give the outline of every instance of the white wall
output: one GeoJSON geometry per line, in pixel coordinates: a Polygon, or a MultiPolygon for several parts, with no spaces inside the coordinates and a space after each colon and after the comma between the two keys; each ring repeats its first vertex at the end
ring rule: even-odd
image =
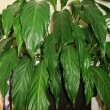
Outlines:
{"type": "Polygon", "coordinates": [[[6,8],[8,4],[9,6],[11,4],[16,0],[0,0],[0,15],[2,12],[2,10],[6,8]]]}

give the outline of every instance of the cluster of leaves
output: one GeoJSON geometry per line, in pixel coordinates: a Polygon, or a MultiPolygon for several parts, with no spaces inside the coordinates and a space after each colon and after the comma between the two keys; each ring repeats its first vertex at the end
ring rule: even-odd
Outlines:
{"type": "Polygon", "coordinates": [[[51,0],[37,1],[31,0],[27,2],[26,0],[18,0],[9,6],[3,11],[2,16],[2,22],[3,30],[1,27],[0,31],[1,34],[7,36],[4,38],[0,37],[0,90],[3,96],[5,96],[8,89],[7,80],[12,79],[12,97],[16,110],[22,110],[25,108],[28,110],[48,110],[50,104],[48,100],[47,92],[49,88],[55,99],[56,107],[58,108],[59,99],[61,92],[61,85],[64,84],[66,91],[71,102],[74,104],[78,91],[81,77],[83,79],[85,90],[85,96],[87,104],[91,101],[91,99],[94,95],[95,87],[102,100],[105,103],[107,110],[109,110],[110,100],[110,79],[109,75],[110,63],[110,52],[109,48],[110,46],[110,42],[106,42],[106,36],[109,32],[107,25],[106,19],[109,17],[110,9],[102,4],[98,3],[93,0],[83,0],[81,3],[79,0],[75,0],[68,4],[67,4],[68,0],[60,0],[61,4],[61,11],[57,11],[56,4],[57,6],[57,0],[51,0]],[[99,6],[107,12],[104,16],[97,6],[99,6]],[[50,7],[50,3],[54,8],[54,13],[50,15],[50,7]],[[64,7],[67,5],[71,8],[69,10],[64,7]],[[49,31],[49,27],[51,28],[49,31]],[[63,83],[61,79],[63,79],[63,83]]]}

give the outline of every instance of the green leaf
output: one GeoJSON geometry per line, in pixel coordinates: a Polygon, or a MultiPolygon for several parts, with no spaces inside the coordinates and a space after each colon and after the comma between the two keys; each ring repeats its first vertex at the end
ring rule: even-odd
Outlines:
{"type": "Polygon", "coordinates": [[[61,87],[61,77],[59,73],[57,71],[58,60],[55,46],[55,37],[52,35],[51,35],[47,37],[45,41],[44,48],[44,55],[45,63],[48,69],[49,73],[50,78],[49,76],[50,84],[49,82],[50,89],[55,99],[57,109],[58,107],[59,100],[61,89],[60,85],[61,87]]]}
{"type": "Polygon", "coordinates": [[[91,66],[91,64],[92,58],[90,54],[86,52],[84,52],[83,55],[84,55],[83,58],[83,64],[82,71],[82,75],[84,82],[85,88],[85,92],[86,102],[88,105],[91,100],[93,96],[94,91],[93,93],[94,86],[93,79],[93,75],[90,68],[91,66]]]}
{"type": "Polygon", "coordinates": [[[68,0],[60,0],[61,2],[62,7],[66,6],[68,0]]]}
{"type": "Polygon", "coordinates": [[[55,73],[50,73],[49,80],[50,78],[50,83],[49,84],[50,90],[54,97],[56,105],[56,109],[58,109],[58,106],[61,93],[61,76],[59,71],[57,69],[55,73]]]}
{"type": "Polygon", "coordinates": [[[105,54],[105,46],[106,36],[107,30],[106,21],[103,15],[96,5],[92,2],[88,1],[90,2],[85,1],[87,2],[82,2],[83,9],[80,14],[83,19],[88,23],[90,24],[96,36],[100,43],[103,55],[105,54]]]}
{"type": "Polygon", "coordinates": [[[47,70],[45,66],[45,63],[44,62],[40,62],[42,63],[38,64],[37,68],[36,66],[35,69],[34,74],[31,81],[31,85],[29,89],[29,93],[28,98],[29,99],[28,110],[49,110],[49,103],[46,92],[48,87],[48,74],[47,70]]]}
{"type": "Polygon", "coordinates": [[[50,12],[49,6],[47,2],[43,1],[35,2],[36,1],[31,1],[29,2],[24,6],[21,17],[22,31],[23,38],[26,45],[26,47],[28,51],[32,58],[33,57],[34,57],[36,52],[36,48],[38,48],[40,44],[44,39],[47,29],[49,20],[50,12]]]}
{"type": "Polygon", "coordinates": [[[73,28],[73,33],[72,31],[73,36],[77,43],[78,49],[78,54],[80,63],[80,67],[81,67],[83,58],[84,47],[85,49],[84,45],[85,35],[83,29],[78,26],[79,25],[74,24],[72,28],[73,28]]]}
{"type": "Polygon", "coordinates": [[[49,1],[54,7],[55,8],[56,8],[57,2],[57,0],[46,0],[49,1]]]}
{"type": "Polygon", "coordinates": [[[21,24],[19,16],[17,16],[14,20],[14,25],[13,23],[14,27],[14,30],[17,42],[18,48],[18,55],[19,55],[22,47],[23,41],[22,37],[22,33],[21,24]]]}
{"type": "Polygon", "coordinates": [[[110,42],[106,42],[106,52],[109,58],[110,58],[110,42]]]}
{"type": "Polygon", "coordinates": [[[26,105],[25,106],[27,95],[28,90],[29,88],[29,84],[32,82],[30,82],[33,71],[32,70],[32,61],[31,63],[30,59],[26,58],[23,59],[22,58],[20,62],[14,71],[13,80],[12,94],[13,100],[15,107],[16,110],[23,110],[26,105]],[[19,101],[19,105],[18,103],[19,101]]]}
{"type": "Polygon", "coordinates": [[[95,45],[97,40],[95,37],[95,34],[94,36],[93,32],[90,27],[87,27],[83,28],[85,35],[85,41],[87,42],[85,46],[86,46],[87,50],[90,51],[93,49],[93,45],[95,45]]]}
{"type": "Polygon", "coordinates": [[[2,16],[3,28],[6,35],[6,36],[10,33],[12,25],[13,25],[14,17],[14,16],[16,13],[17,11],[18,13],[21,3],[22,2],[15,2],[15,3],[9,6],[8,7],[8,8],[3,11],[2,16]]]}
{"type": "Polygon", "coordinates": [[[5,53],[4,54],[0,60],[0,83],[1,81],[0,86],[0,90],[3,96],[5,96],[8,89],[7,86],[8,88],[7,84],[7,80],[8,81],[12,73],[12,70],[17,66],[18,60],[17,56],[16,51],[15,49],[11,49],[5,53]]]}
{"type": "Polygon", "coordinates": [[[53,16],[53,32],[55,35],[56,39],[58,39],[58,41],[59,45],[63,46],[68,43],[73,42],[72,33],[71,25],[72,19],[72,17],[69,11],[65,10],[61,11],[63,12],[56,11],[53,16]]]}
{"type": "Polygon", "coordinates": [[[80,73],[79,62],[77,56],[78,56],[77,51],[73,48],[69,46],[67,48],[66,46],[61,55],[61,60],[63,67],[64,72],[63,76],[64,76],[65,87],[69,97],[74,104],[76,98],[79,87],[80,79],[80,73]]]}
{"type": "Polygon", "coordinates": [[[109,109],[110,105],[110,77],[108,73],[101,68],[97,67],[92,67],[92,71],[94,74],[94,80],[97,90],[103,101],[108,109],[109,109]]]}
{"type": "Polygon", "coordinates": [[[6,46],[8,42],[9,41],[13,38],[7,38],[0,41],[0,55],[6,46]]]}
{"type": "Polygon", "coordinates": [[[44,56],[45,62],[49,71],[49,72],[54,73],[55,73],[57,66],[58,60],[55,46],[55,37],[52,35],[48,36],[45,40],[44,47],[44,56]],[[51,53],[51,54],[50,55],[50,53],[51,53]]]}

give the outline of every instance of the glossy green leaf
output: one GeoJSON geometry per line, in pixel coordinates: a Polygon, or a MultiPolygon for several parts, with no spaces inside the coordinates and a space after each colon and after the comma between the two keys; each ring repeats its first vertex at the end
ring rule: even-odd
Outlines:
{"type": "Polygon", "coordinates": [[[57,66],[58,60],[56,51],[55,46],[55,37],[51,35],[47,37],[45,41],[44,48],[44,56],[45,62],[49,71],[49,72],[54,73],[55,73],[57,66]],[[50,55],[50,53],[51,53],[51,54],[50,55]]]}
{"type": "Polygon", "coordinates": [[[65,85],[65,87],[69,97],[74,104],[76,98],[79,87],[80,79],[80,71],[78,57],[77,51],[73,48],[69,46],[67,48],[66,46],[61,55],[61,60],[63,67],[64,73],[63,73],[65,85]]]}
{"type": "Polygon", "coordinates": [[[110,105],[110,77],[108,73],[101,68],[97,67],[92,67],[92,71],[94,74],[94,81],[98,92],[101,97],[101,98],[105,104],[107,106],[105,107],[109,109],[110,105]]]}
{"type": "Polygon", "coordinates": [[[2,16],[3,28],[6,35],[7,35],[11,32],[11,28],[13,24],[14,18],[14,14],[15,16],[16,12],[18,12],[20,8],[21,2],[15,2],[15,3],[9,6],[8,7],[8,8],[3,11],[2,16]]]}
{"type": "Polygon", "coordinates": [[[78,49],[78,53],[80,64],[80,68],[82,63],[83,58],[83,54],[85,46],[84,48],[84,44],[85,36],[83,29],[78,26],[78,25],[75,24],[72,26],[73,30],[72,34],[77,43],[78,49]]]}
{"type": "Polygon", "coordinates": [[[30,59],[26,58],[23,59],[22,58],[20,62],[14,71],[13,80],[12,94],[13,100],[15,107],[16,110],[23,110],[26,105],[27,93],[28,93],[29,85],[31,82],[30,82],[33,71],[32,70],[32,61],[31,63],[30,59]],[[19,101],[19,105],[18,103],[19,101]]]}
{"type": "Polygon", "coordinates": [[[92,2],[88,1],[84,2],[82,2],[83,9],[80,14],[83,19],[88,23],[90,24],[96,36],[100,43],[103,55],[105,52],[105,48],[106,34],[107,32],[106,21],[103,15],[96,5],[92,2]]]}
{"type": "Polygon", "coordinates": [[[50,12],[49,6],[47,2],[43,1],[35,2],[36,1],[31,1],[29,2],[24,6],[21,17],[22,31],[23,38],[26,45],[26,47],[29,53],[32,57],[34,57],[36,52],[36,48],[38,48],[40,44],[44,39],[46,33],[45,33],[47,30],[49,20],[50,12]]]}
{"type": "Polygon", "coordinates": [[[68,0],[60,0],[62,7],[66,6],[68,0]]]}
{"type": "Polygon", "coordinates": [[[72,17],[69,11],[65,10],[61,11],[63,12],[56,11],[53,16],[53,33],[54,33],[56,38],[58,41],[59,45],[63,46],[68,43],[73,42],[72,33],[71,25],[72,19],[72,17]]]}
{"type": "Polygon", "coordinates": [[[17,42],[18,48],[18,55],[19,55],[22,47],[23,41],[22,36],[22,32],[20,20],[19,16],[17,16],[14,20],[14,25],[13,23],[14,27],[14,30],[17,42]]]}
{"type": "Polygon", "coordinates": [[[31,81],[31,85],[30,85],[28,98],[29,102],[28,106],[28,110],[49,110],[49,102],[47,96],[46,92],[47,94],[48,82],[48,73],[44,62],[40,62],[42,63],[38,64],[37,68],[36,66],[35,69],[34,74],[31,81]]]}
{"type": "Polygon", "coordinates": [[[1,81],[0,86],[0,90],[3,96],[5,96],[8,89],[7,81],[8,81],[12,73],[12,70],[17,66],[18,60],[17,56],[16,51],[15,49],[11,49],[5,53],[4,54],[2,57],[1,59],[0,57],[0,83],[1,81]]]}
{"type": "Polygon", "coordinates": [[[83,53],[84,57],[83,55],[83,61],[82,74],[83,79],[85,87],[85,91],[86,103],[88,104],[91,100],[93,96],[94,85],[93,80],[93,73],[92,73],[90,68],[91,66],[92,57],[90,56],[91,55],[86,52],[83,53]]]}
{"type": "Polygon", "coordinates": [[[58,63],[58,59],[55,46],[55,37],[52,35],[51,35],[47,37],[45,41],[44,48],[44,56],[45,62],[47,66],[49,73],[50,78],[49,76],[50,84],[49,82],[50,89],[55,99],[56,105],[57,109],[58,107],[59,99],[61,90],[61,86],[60,88],[61,84],[61,77],[59,73],[57,71],[58,65],[57,67],[58,63]]]}
{"type": "Polygon", "coordinates": [[[57,110],[58,109],[59,101],[61,93],[61,74],[57,69],[55,73],[50,73],[49,80],[50,78],[50,83],[49,84],[50,90],[54,97],[56,105],[57,110]]]}

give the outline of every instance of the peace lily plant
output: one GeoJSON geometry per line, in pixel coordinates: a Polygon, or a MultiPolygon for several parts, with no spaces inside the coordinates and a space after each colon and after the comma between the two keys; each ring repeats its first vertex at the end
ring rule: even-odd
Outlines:
{"type": "MultiPolygon", "coordinates": [[[[110,9],[103,5],[93,0],[84,0],[80,1],[78,0],[74,0],[67,4],[68,0],[60,0],[61,6],[61,11],[58,11],[56,7],[57,3],[57,0],[28,0],[30,1],[22,0],[16,0],[13,4],[9,6],[3,11],[1,20],[2,22],[0,26],[0,40],[0,90],[4,98],[9,88],[7,84],[7,80],[10,80],[11,84],[11,93],[12,101],[14,104],[15,110],[24,110],[24,108],[27,110],[49,110],[50,104],[47,92],[50,91],[54,98],[57,110],[58,108],[61,93],[61,89],[62,85],[66,91],[71,104],[75,103],[76,98],[79,88],[79,84],[82,83],[84,84],[84,89],[86,104],[90,102],[92,97],[94,96],[95,92],[100,95],[102,102],[106,105],[106,110],[110,110],[110,78],[109,74],[110,66],[110,42],[106,42],[106,37],[109,32],[108,23],[105,19],[109,18],[110,13],[110,9]],[[50,14],[50,4],[53,8],[54,12],[50,14]],[[99,8],[101,8],[107,13],[103,15],[99,8]],[[70,8],[66,8],[67,5],[70,8]],[[4,34],[6,37],[2,37],[4,34]]],[[[108,1],[110,0],[103,0],[108,1]]]]}

